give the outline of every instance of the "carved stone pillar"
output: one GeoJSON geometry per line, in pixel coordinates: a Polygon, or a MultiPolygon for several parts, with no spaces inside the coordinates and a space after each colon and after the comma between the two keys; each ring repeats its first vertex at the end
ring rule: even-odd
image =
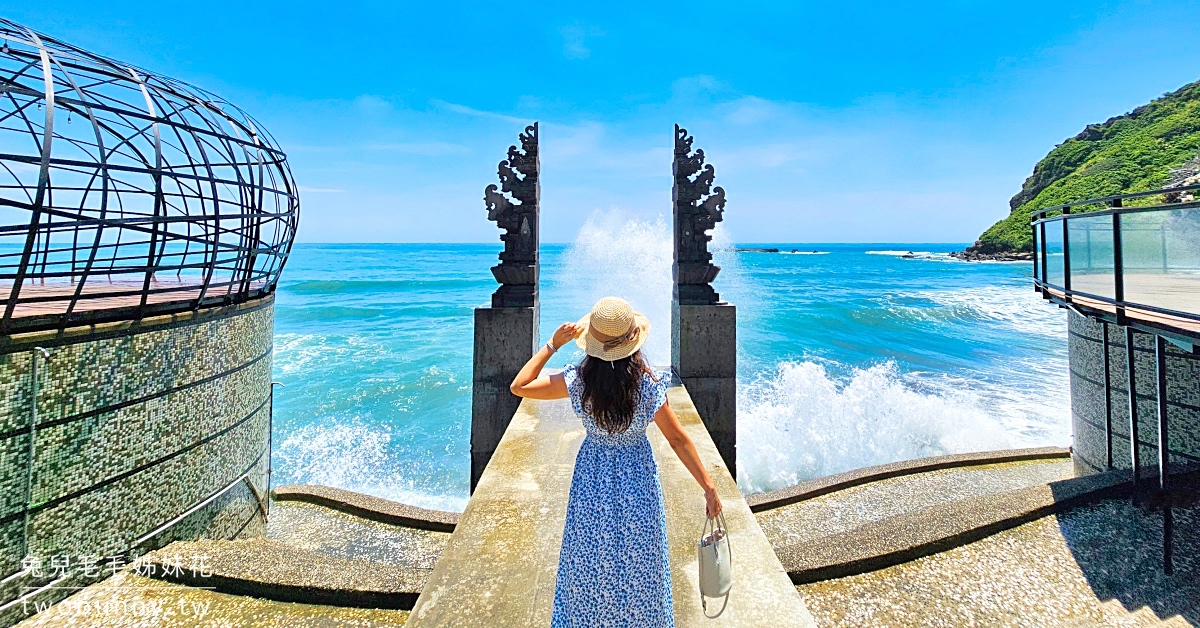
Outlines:
{"type": "Polygon", "coordinates": [[[475,310],[471,440],[471,470],[470,487],[473,491],[521,401],[509,391],[509,385],[520,369],[536,350],[539,333],[538,275],[539,271],[539,213],[540,197],[538,139],[538,123],[533,123],[520,134],[520,150],[514,145],[509,148],[507,159],[500,162],[498,168],[500,186],[491,183],[483,192],[489,218],[505,231],[501,236],[505,248],[499,255],[501,263],[490,269],[500,285],[492,296],[491,307],[480,307],[475,310]]]}
{"type": "Polygon", "coordinates": [[[708,233],[723,217],[725,193],[721,187],[712,187],[715,175],[714,166],[705,164],[703,150],[692,150],[693,138],[683,129],[675,125],[673,170],[674,182],[672,194],[674,233],[672,324],[672,367],[687,389],[732,476],[736,479],[736,307],[721,300],[710,284],[721,269],[712,263],[708,245],[712,238],[708,233]]]}

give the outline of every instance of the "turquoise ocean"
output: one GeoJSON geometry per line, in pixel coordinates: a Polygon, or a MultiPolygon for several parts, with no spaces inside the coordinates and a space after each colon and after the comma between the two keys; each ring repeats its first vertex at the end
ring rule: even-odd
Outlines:
{"type": "MultiPolygon", "coordinates": [[[[739,393],[738,400],[739,483],[748,494],[863,466],[947,453],[1048,445],[1067,446],[1070,440],[1065,315],[1032,292],[1029,263],[967,263],[947,256],[963,244],[744,244],[740,247],[779,247],[782,253],[739,252],[718,232],[716,262],[722,269],[714,288],[738,308],[739,393]]],[[[341,487],[430,508],[462,510],[468,498],[472,309],[487,303],[496,285],[488,269],[497,262],[498,245],[448,244],[296,244],[277,292],[274,375],[284,385],[275,395],[273,482],[311,482],[341,487]]],[[[669,224],[660,221],[587,222],[574,243],[542,246],[541,317],[543,339],[561,322],[579,319],[600,296],[624,296],[651,319],[653,329],[645,350],[654,363],[669,364],[671,249],[669,224]]],[[[550,363],[554,367],[582,358],[572,344],[550,363]]]]}

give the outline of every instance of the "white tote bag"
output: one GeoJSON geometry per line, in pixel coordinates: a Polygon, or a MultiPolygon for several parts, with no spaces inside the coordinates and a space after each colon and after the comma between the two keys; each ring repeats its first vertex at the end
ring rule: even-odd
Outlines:
{"type": "Polygon", "coordinates": [[[697,550],[699,569],[699,586],[703,610],[707,616],[706,597],[725,597],[720,613],[712,617],[718,616],[724,611],[732,585],[732,571],[730,539],[722,511],[716,518],[707,518],[703,528],[697,550]]]}

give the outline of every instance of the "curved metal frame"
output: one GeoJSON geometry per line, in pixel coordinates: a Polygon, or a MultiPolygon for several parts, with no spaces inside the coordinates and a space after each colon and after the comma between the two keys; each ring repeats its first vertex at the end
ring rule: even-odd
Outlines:
{"type": "Polygon", "coordinates": [[[299,196],[285,157],[272,137],[241,109],[202,89],[83,50],[0,18],[0,210],[0,335],[141,317],[239,303],[273,292],[290,251],[298,223],[299,196]]]}

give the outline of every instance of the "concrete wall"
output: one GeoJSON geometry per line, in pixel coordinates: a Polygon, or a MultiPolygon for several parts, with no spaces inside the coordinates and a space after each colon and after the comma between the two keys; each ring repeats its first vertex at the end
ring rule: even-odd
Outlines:
{"type": "Polygon", "coordinates": [[[474,490],[511,420],[521,403],[521,399],[510,392],[509,387],[516,375],[537,349],[539,337],[539,306],[529,307],[483,307],[474,310],[474,340],[471,439],[471,464],[470,491],[474,490]]]}
{"type": "Polygon", "coordinates": [[[732,476],[736,479],[736,366],[737,360],[736,337],[736,306],[723,302],[711,305],[696,305],[680,304],[676,299],[672,309],[672,367],[687,389],[696,408],[732,476]]]}
{"type": "MultiPolygon", "coordinates": [[[[23,555],[49,562],[52,557],[107,557],[156,548],[178,538],[225,538],[262,533],[268,477],[273,313],[273,296],[252,303],[142,321],[0,338],[0,579],[20,571],[23,555]],[[38,383],[31,466],[30,445],[35,345],[50,350],[50,360],[38,359],[38,383]],[[211,498],[211,502],[176,522],[177,517],[211,498]],[[150,539],[143,538],[169,524],[150,539]]],[[[0,607],[25,591],[0,586],[0,607]]],[[[22,587],[35,586],[51,578],[16,578],[22,587]]]]}
{"type": "MultiPolygon", "coordinates": [[[[1074,433],[1073,457],[1078,474],[1089,474],[1104,470],[1107,464],[1106,445],[1102,326],[1100,322],[1071,312],[1068,317],[1072,407],[1074,433]]],[[[1167,376],[1168,388],[1168,447],[1172,463],[1200,463],[1200,357],[1186,352],[1168,342],[1167,376]]],[[[1158,457],[1158,409],[1154,335],[1137,332],[1134,343],[1140,462],[1143,468],[1156,468],[1158,457]]],[[[1124,329],[1109,324],[1109,360],[1114,468],[1131,468],[1130,430],[1124,329]]]]}

